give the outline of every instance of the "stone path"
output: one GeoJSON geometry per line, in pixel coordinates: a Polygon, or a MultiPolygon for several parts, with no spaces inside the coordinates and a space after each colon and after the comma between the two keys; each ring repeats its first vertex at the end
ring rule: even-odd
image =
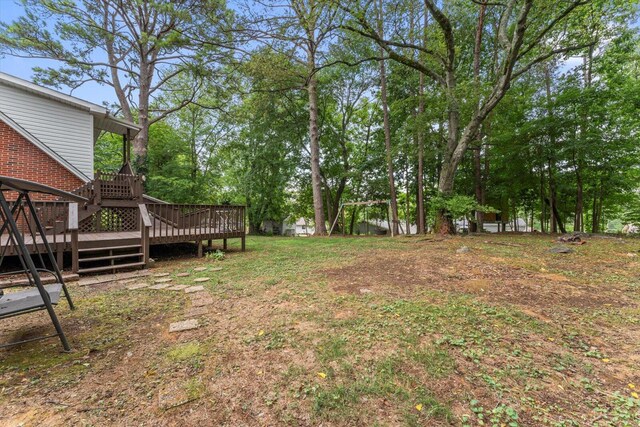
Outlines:
{"type": "Polygon", "coordinates": [[[146,269],[144,270],[139,270],[131,272],[112,274],[105,274],[96,276],[92,276],[84,278],[78,281],[79,286],[88,286],[105,283],[116,281],[120,281],[133,278],[141,278],[150,276],[152,272],[146,269]]]}
{"type": "MultiPolygon", "coordinates": [[[[169,333],[176,333],[196,329],[201,326],[198,318],[209,313],[209,306],[214,303],[213,297],[208,293],[203,285],[197,285],[175,284],[173,277],[188,277],[192,274],[187,272],[182,272],[172,276],[170,273],[157,273],[152,275],[149,273],[141,277],[151,276],[148,284],[140,280],[140,275],[129,277],[122,277],[118,278],[119,284],[125,286],[129,290],[143,290],[183,292],[189,295],[191,303],[185,314],[186,319],[169,324],[169,333]]],[[[199,277],[192,280],[195,283],[201,283],[209,281],[210,277],[199,277]]],[[[208,271],[209,267],[197,267],[192,271],[208,271]]],[[[215,268],[210,271],[219,271],[223,268],[215,268]]]]}

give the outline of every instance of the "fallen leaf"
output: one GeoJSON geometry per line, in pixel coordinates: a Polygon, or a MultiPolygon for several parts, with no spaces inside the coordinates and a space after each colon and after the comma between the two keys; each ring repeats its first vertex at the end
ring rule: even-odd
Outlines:
{"type": "Polygon", "coordinates": [[[629,383],[628,386],[630,389],[634,389],[635,387],[636,386],[632,383],[629,383]]]}
{"type": "Polygon", "coordinates": [[[423,405],[422,404],[418,404],[415,406],[416,410],[421,411],[422,411],[423,407],[423,405]]]}
{"type": "Polygon", "coordinates": [[[639,394],[637,392],[633,392],[631,393],[632,397],[633,397],[637,399],[639,398],[639,394]]]}
{"type": "Polygon", "coordinates": [[[611,361],[607,358],[604,358],[600,360],[605,363],[609,363],[611,361]]]}
{"type": "Polygon", "coordinates": [[[326,378],[326,373],[322,372],[319,372],[317,373],[318,377],[319,377],[323,379],[326,378]]]}
{"type": "Polygon", "coordinates": [[[258,336],[260,336],[264,335],[264,330],[260,330],[258,334],[258,336]]]}

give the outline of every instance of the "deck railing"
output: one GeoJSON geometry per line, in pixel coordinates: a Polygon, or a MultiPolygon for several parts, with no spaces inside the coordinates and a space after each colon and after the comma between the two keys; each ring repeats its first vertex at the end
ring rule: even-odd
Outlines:
{"type": "MultiPolygon", "coordinates": [[[[72,249],[74,236],[77,244],[78,234],[94,233],[143,232],[148,233],[148,239],[151,244],[184,242],[237,237],[243,237],[245,233],[245,206],[148,203],[135,207],[111,208],[102,208],[79,221],[79,212],[87,207],[81,207],[74,203],[63,201],[34,201],[34,207],[47,235],[47,240],[55,251],[72,249]],[[141,221],[141,206],[145,206],[148,213],[149,224],[145,226],[141,221]],[[70,211],[71,204],[74,210],[70,211]]],[[[30,218],[17,220],[24,237],[30,236],[35,229],[30,218]]],[[[6,230],[0,237],[3,246],[8,245],[4,253],[9,256],[15,252],[6,230]]],[[[29,248],[35,252],[42,241],[36,232],[36,239],[26,238],[29,248]]]]}
{"type": "Polygon", "coordinates": [[[150,231],[150,238],[170,241],[183,240],[190,237],[207,239],[209,236],[218,235],[222,237],[244,233],[244,206],[222,205],[165,204],[159,203],[146,203],[152,223],[150,231]]]}
{"type": "MultiPolygon", "coordinates": [[[[67,233],[69,218],[69,209],[70,203],[65,201],[32,201],[36,214],[42,225],[47,236],[47,240],[54,250],[61,244],[64,246],[70,243],[70,238],[67,233]]],[[[19,230],[28,248],[35,253],[42,244],[42,240],[32,217],[28,213],[29,211],[25,209],[28,215],[26,217],[20,213],[16,219],[19,230]]],[[[5,229],[0,236],[0,240],[2,249],[6,255],[11,255],[15,254],[15,248],[12,240],[9,235],[8,229],[5,229]]]]}
{"type": "Polygon", "coordinates": [[[136,200],[141,199],[143,192],[143,184],[141,175],[131,175],[116,173],[107,173],[98,171],[93,182],[93,187],[95,202],[99,203],[104,199],[127,200],[136,200]]]}

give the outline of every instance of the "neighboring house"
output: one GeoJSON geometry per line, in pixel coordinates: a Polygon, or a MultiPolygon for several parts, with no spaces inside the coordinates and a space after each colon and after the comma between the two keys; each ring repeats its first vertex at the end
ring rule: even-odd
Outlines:
{"type": "Polygon", "coordinates": [[[139,126],[112,116],[106,108],[35,84],[4,73],[0,73],[0,175],[9,176],[33,181],[68,191],[75,189],[94,178],[94,144],[101,132],[105,131],[122,135],[128,140],[139,131],[139,126]]]}
{"type": "Polygon", "coordinates": [[[315,229],[311,221],[304,218],[300,218],[293,222],[291,218],[287,218],[283,221],[279,222],[272,220],[267,220],[263,222],[261,230],[264,233],[273,235],[296,236],[306,236],[313,235],[315,229]]]}

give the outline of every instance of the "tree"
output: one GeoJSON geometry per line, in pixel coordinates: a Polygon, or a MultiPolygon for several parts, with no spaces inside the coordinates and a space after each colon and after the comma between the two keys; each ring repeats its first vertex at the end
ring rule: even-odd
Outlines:
{"type": "Polygon", "coordinates": [[[89,80],[112,87],[117,98],[121,114],[126,119],[138,123],[142,128],[133,141],[134,154],[142,173],[146,162],[149,127],[193,101],[191,94],[186,94],[181,101],[168,109],[156,110],[152,107],[153,101],[174,78],[188,71],[201,78],[194,80],[192,95],[202,84],[202,79],[214,77],[204,72],[205,65],[210,66],[219,58],[220,46],[226,46],[220,30],[228,17],[223,3],[217,0],[89,0],[67,1],[43,0],[22,0],[25,14],[12,23],[0,22],[0,53],[26,58],[55,60],[60,67],[35,68],[35,81],[58,89],[65,86],[73,90],[89,80]],[[193,40],[208,40],[204,44],[193,40]]]}
{"type": "MultiPolygon", "coordinates": [[[[466,13],[461,2],[444,3],[440,8],[434,0],[424,0],[426,11],[432,16],[439,31],[437,40],[427,46],[416,45],[401,37],[387,38],[368,21],[370,3],[342,2],[342,8],[349,13],[350,18],[344,26],[351,31],[374,40],[385,51],[389,58],[423,73],[438,83],[444,92],[447,100],[447,140],[437,189],[445,196],[453,195],[455,174],[467,149],[476,136],[482,123],[504,97],[513,81],[536,65],[555,56],[585,49],[593,43],[589,40],[576,40],[573,33],[563,25],[577,9],[592,2],[588,0],[575,0],[567,2],[546,1],[535,4],[533,0],[518,1],[510,0],[505,3],[486,3],[496,17],[495,44],[498,61],[495,73],[481,75],[480,84],[483,90],[478,99],[470,104],[479,106],[467,112],[462,110],[469,98],[468,94],[460,91],[459,84],[465,77],[466,68],[460,66],[464,59],[459,52],[468,48],[464,35],[465,27],[457,24],[466,13]],[[420,55],[410,55],[406,51],[415,51],[420,55]]],[[[452,232],[451,219],[444,210],[440,216],[440,232],[452,232]]]]}
{"type": "Polygon", "coordinates": [[[315,227],[315,235],[326,235],[326,229],[320,164],[321,160],[320,139],[318,124],[318,72],[324,65],[319,62],[322,52],[322,47],[327,41],[335,27],[334,22],[336,11],[329,2],[318,0],[289,0],[283,4],[264,4],[255,2],[247,8],[244,24],[252,40],[264,43],[273,51],[285,55],[301,69],[300,80],[297,86],[298,89],[302,88],[307,92],[309,120],[309,146],[315,227]]]}

